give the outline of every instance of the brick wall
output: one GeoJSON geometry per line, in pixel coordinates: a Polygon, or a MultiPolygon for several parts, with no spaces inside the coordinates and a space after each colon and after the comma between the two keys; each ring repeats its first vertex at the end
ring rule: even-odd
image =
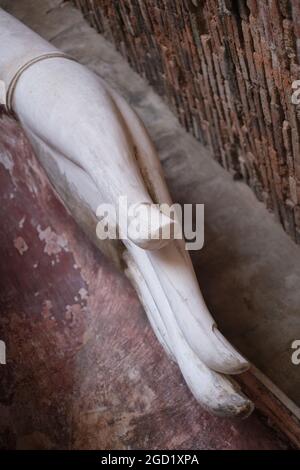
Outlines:
{"type": "Polygon", "coordinates": [[[300,78],[300,2],[296,0],[131,0],[74,0],[89,22],[112,41],[133,67],[150,82],[159,94],[163,96],[178,117],[182,125],[205,145],[209,146],[215,159],[238,179],[243,179],[274,213],[292,238],[300,244],[300,163],[299,124],[296,105],[292,103],[292,82],[300,78]]]}

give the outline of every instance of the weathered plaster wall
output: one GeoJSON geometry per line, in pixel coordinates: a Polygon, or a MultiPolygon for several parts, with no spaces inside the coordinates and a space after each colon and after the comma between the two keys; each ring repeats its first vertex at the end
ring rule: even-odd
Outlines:
{"type": "Polygon", "coordinates": [[[144,76],[167,101],[178,117],[182,125],[212,150],[213,157],[217,160],[237,178],[243,178],[255,192],[258,198],[276,213],[278,219],[293,239],[300,243],[300,168],[299,123],[296,106],[291,103],[292,82],[300,78],[299,53],[300,25],[300,2],[291,0],[242,0],[237,2],[232,0],[73,0],[81,8],[87,20],[110,39],[138,72],[144,76]]]}

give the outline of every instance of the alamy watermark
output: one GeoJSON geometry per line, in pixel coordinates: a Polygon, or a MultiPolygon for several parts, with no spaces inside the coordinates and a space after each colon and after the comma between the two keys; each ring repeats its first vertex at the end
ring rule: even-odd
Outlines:
{"type": "Polygon", "coordinates": [[[111,239],[132,240],[156,240],[181,239],[185,240],[185,246],[186,250],[199,250],[203,247],[204,241],[204,204],[185,204],[182,206],[179,204],[152,204],[146,203],[128,204],[127,196],[120,196],[118,200],[117,206],[107,203],[99,205],[96,212],[98,220],[96,231],[97,236],[100,240],[111,239]]]}
{"type": "MultiPolygon", "coordinates": [[[[293,365],[300,365],[300,339],[296,340],[294,340],[291,345],[291,349],[295,350],[294,351],[291,356],[291,361],[293,365]]],[[[291,100],[292,104],[296,105],[300,105],[300,80],[296,80],[292,82],[292,89],[294,90],[291,96],[291,100]]]]}
{"type": "Polygon", "coordinates": [[[291,346],[292,349],[295,350],[292,354],[291,359],[292,364],[295,365],[299,365],[300,363],[300,340],[294,340],[291,346]]]}
{"type": "Polygon", "coordinates": [[[291,97],[291,102],[295,105],[299,105],[300,103],[300,80],[296,80],[292,82],[292,89],[294,90],[291,97]]]}
{"type": "Polygon", "coordinates": [[[2,340],[0,340],[0,365],[5,365],[6,363],[6,345],[4,341],[2,340]]]}

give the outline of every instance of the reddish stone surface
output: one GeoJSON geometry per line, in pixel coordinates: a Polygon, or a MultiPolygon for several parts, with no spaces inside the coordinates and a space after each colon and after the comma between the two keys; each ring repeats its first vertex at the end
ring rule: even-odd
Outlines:
{"type": "Polygon", "coordinates": [[[0,365],[0,448],[66,449],[135,449],[139,448],[200,449],[276,449],[287,447],[259,418],[256,414],[244,421],[223,420],[208,415],[195,401],[186,387],[176,366],[168,360],[154,336],[131,285],[90,243],[78,228],[54,193],[38,164],[21,130],[13,120],[3,117],[0,121],[0,179],[1,183],[0,272],[0,338],[7,344],[7,365],[0,365]]]}

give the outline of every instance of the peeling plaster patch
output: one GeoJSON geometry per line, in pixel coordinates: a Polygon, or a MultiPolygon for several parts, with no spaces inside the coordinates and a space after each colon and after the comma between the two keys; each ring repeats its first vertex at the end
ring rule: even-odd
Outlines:
{"type": "Polygon", "coordinates": [[[85,288],[81,288],[78,292],[81,298],[81,300],[88,300],[88,292],[85,288]]]}
{"type": "MultiPolygon", "coordinates": [[[[39,235],[39,237],[41,241],[45,241],[45,245],[44,252],[48,254],[49,256],[53,255],[57,255],[59,253],[63,250],[68,251],[67,246],[67,241],[64,235],[59,235],[52,231],[50,227],[45,228],[43,231],[39,225],[37,228],[39,235]]],[[[55,262],[51,263],[55,265],[55,262]]]]}
{"type": "Polygon", "coordinates": [[[1,151],[0,154],[0,162],[5,168],[7,170],[11,173],[12,169],[13,169],[14,165],[13,161],[11,157],[8,153],[1,151]]]}
{"type": "Polygon", "coordinates": [[[140,378],[140,374],[139,370],[133,367],[133,368],[129,370],[128,375],[129,379],[135,382],[138,382],[140,378]]]}
{"type": "Polygon", "coordinates": [[[14,245],[16,249],[17,249],[21,256],[28,250],[28,246],[25,241],[22,237],[16,237],[18,238],[14,239],[14,245]]]}
{"type": "Polygon", "coordinates": [[[51,309],[52,311],[52,302],[49,300],[45,300],[43,304],[42,312],[41,314],[43,318],[51,318],[52,316],[51,309]]]}
{"type": "Polygon", "coordinates": [[[25,219],[26,221],[26,216],[25,216],[19,221],[19,225],[18,223],[20,229],[22,229],[24,225],[25,219]]]}
{"type": "Polygon", "coordinates": [[[66,320],[68,320],[73,321],[77,315],[82,314],[84,310],[80,304],[76,303],[76,304],[66,306],[66,311],[65,316],[66,320]]]}

